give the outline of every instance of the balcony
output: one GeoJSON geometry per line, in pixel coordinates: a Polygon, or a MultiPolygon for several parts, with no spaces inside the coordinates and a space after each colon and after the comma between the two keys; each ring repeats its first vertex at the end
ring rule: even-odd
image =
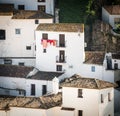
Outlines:
{"type": "Polygon", "coordinates": [[[58,47],[65,48],[66,46],[66,41],[64,42],[59,43],[61,42],[57,42],[56,47],[58,47]]]}
{"type": "Polygon", "coordinates": [[[66,56],[64,57],[65,56],[59,57],[61,56],[56,56],[56,63],[66,63],[66,56]]]}

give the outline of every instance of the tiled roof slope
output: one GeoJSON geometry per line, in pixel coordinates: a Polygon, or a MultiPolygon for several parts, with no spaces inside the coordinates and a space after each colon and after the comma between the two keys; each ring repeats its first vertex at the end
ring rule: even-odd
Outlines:
{"type": "Polygon", "coordinates": [[[51,72],[48,72],[38,71],[36,74],[28,77],[26,78],[31,79],[44,80],[51,80],[56,77],[58,77],[64,73],[51,72]]]}
{"type": "Polygon", "coordinates": [[[100,80],[93,78],[85,78],[81,77],[78,75],[73,75],[71,78],[65,79],[66,80],[62,83],[61,84],[62,87],[70,87],[81,88],[96,89],[102,89],[106,88],[115,87],[116,85],[112,83],[100,80]]]}
{"type": "Polygon", "coordinates": [[[0,15],[12,15],[14,10],[14,5],[12,4],[0,4],[0,15]]]}
{"type": "Polygon", "coordinates": [[[12,18],[13,19],[44,19],[53,18],[53,16],[40,11],[30,11],[26,10],[28,11],[24,10],[19,10],[21,11],[16,11],[16,12],[12,18]]]}
{"type": "Polygon", "coordinates": [[[104,6],[105,9],[112,15],[120,15],[120,5],[113,5],[109,6],[104,6]]]}
{"type": "Polygon", "coordinates": [[[56,95],[54,94],[46,96],[36,97],[0,97],[0,109],[5,110],[9,109],[9,107],[17,107],[30,108],[34,108],[47,109],[57,106],[61,106],[62,102],[62,94],[60,93],[56,94],[56,95]]]}
{"type": "Polygon", "coordinates": [[[102,65],[103,63],[104,58],[105,54],[106,53],[102,52],[98,51],[99,52],[95,51],[86,51],[85,54],[85,63],[90,64],[95,64],[102,65]]]}
{"type": "Polygon", "coordinates": [[[33,70],[33,67],[17,66],[15,65],[0,65],[0,76],[14,77],[18,77],[22,78],[26,77],[29,72],[33,70]]]}
{"type": "Polygon", "coordinates": [[[112,59],[120,59],[120,53],[118,54],[112,54],[112,59]]]}
{"type": "Polygon", "coordinates": [[[38,25],[37,30],[44,31],[48,31],[61,32],[84,32],[84,24],[74,23],[55,23],[57,24],[53,23],[55,24],[39,24],[39,27],[38,25]]]}

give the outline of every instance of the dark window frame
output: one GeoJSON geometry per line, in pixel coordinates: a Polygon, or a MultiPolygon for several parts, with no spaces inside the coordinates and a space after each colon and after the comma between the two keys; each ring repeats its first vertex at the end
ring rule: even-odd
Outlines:
{"type": "Polygon", "coordinates": [[[46,6],[44,5],[38,5],[38,11],[46,12],[46,6]]]}
{"type": "Polygon", "coordinates": [[[15,30],[15,34],[19,35],[20,33],[21,35],[21,29],[17,28],[15,30]]]}
{"type": "Polygon", "coordinates": [[[48,34],[46,33],[42,33],[42,39],[48,40],[48,34]]]}
{"type": "Polygon", "coordinates": [[[62,71],[62,65],[56,65],[56,71],[62,71]]]}
{"type": "Polygon", "coordinates": [[[18,10],[25,10],[25,5],[18,5],[18,10]]]}
{"type": "Polygon", "coordinates": [[[35,96],[36,93],[35,88],[35,84],[31,84],[31,95],[34,96],[35,96]]]}
{"type": "Polygon", "coordinates": [[[108,100],[110,103],[111,99],[111,93],[108,93],[108,100]]]}
{"type": "Polygon", "coordinates": [[[101,96],[101,103],[104,103],[104,97],[102,93],[101,96]]]}
{"type": "Polygon", "coordinates": [[[26,46],[26,50],[31,50],[31,46],[26,46]]]}
{"type": "Polygon", "coordinates": [[[82,89],[78,89],[78,98],[83,98],[83,90],[82,89]]]}
{"type": "Polygon", "coordinates": [[[6,38],[6,30],[0,29],[0,40],[5,40],[6,38]]]}
{"type": "Polygon", "coordinates": [[[35,19],[35,24],[39,24],[39,20],[37,19],[35,19]]]}
{"type": "Polygon", "coordinates": [[[83,116],[83,111],[82,110],[78,110],[78,116],[83,116]]]}
{"type": "Polygon", "coordinates": [[[38,0],[38,2],[46,2],[46,0],[38,0]]]}

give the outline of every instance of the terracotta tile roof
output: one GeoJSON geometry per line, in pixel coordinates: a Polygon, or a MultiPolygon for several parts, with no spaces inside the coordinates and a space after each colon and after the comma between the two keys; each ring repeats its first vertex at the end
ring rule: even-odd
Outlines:
{"type": "Polygon", "coordinates": [[[58,77],[64,73],[51,72],[39,71],[34,75],[26,77],[29,79],[43,80],[51,80],[56,77],[58,77]]]}
{"type": "Polygon", "coordinates": [[[120,15],[120,5],[113,5],[109,6],[104,6],[105,9],[112,15],[120,15]]]}
{"type": "Polygon", "coordinates": [[[90,64],[97,64],[102,65],[103,63],[104,58],[105,54],[106,53],[102,52],[98,51],[99,52],[95,51],[88,51],[86,52],[85,53],[85,62],[83,63],[90,64]]]}
{"type": "Polygon", "coordinates": [[[120,59],[120,52],[119,54],[115,53],[117,54],[112,54],[112,59],[120,59]]]}
{"type": "Polygon", "coordinates": [[[81,88],[96,89],[101,89],[113,87],[116,87],[116,85],[112,83],[100,80],[93,78],[85,78],[81,77],[78,75],[73,75],[72,77],[65,79],[65,81],[64,82],[60,84],[60,86],[65,87],[70,87],[81,88]]]}
{"type": "Polygon", "coordinates": [[[25,78],[29,72],[33,70],[33,67],[17,66],[15,65],[0,65],[0,76],[12,77],[16,77],[25,78]]]}
{"type": "Polygon", "coordinates": [[[14,4],[0,4],[0,15],[12,15],[14,10],[14,4]]]}
{"type": "Polygon", "coordinates": [[[12,18],[13,19],[46,19],[53,18],[53,16],[40,11],[30,11],[26,10],[28,11],[24,10],[19,10],[21,11],[16,11],[16,12],[12,18]]]}
{"type": "Polygon", "coordinates": [[[0,109],[4,110],[8,110],[10,106],[11,107],[15,107],[30,108],[35,108],[39,109],[37,108],[43,109],[47,109],[57,106],[61,106],[62,102],[62,94],[60,93],[52,95],[37,97],[0,97],[0,109]]]}
{"type": "Polygon", "coordinates": [[[80,32],[78,31],[83,32],[84,32],[84,24],[74,23],[55,23],[57,24],[53,23],[55,24],[40,24],[37,28],[37,30],[44,31],[49,31],[62,32],[80,32]]]}

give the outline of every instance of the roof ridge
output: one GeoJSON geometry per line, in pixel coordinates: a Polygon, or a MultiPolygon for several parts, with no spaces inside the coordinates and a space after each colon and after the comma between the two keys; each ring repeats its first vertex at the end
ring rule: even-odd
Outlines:
{"type": "Polygon", "coordinates": [[[97,80],[99,79],[94,78],[95,81],[98,89],[100,89],[100,87],[97,80]]]}

